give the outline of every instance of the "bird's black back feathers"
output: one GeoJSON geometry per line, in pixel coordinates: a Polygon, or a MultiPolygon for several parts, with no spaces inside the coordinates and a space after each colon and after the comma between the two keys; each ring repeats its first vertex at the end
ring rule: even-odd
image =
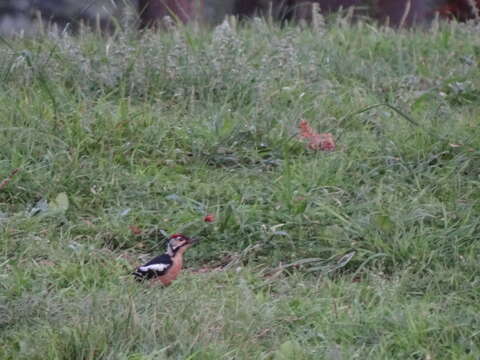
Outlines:
{"type": "Polygon", "coordinates": [[[163,254],[156,257],[145,264],[141,266],[139,266],[133,274],[137,280],[141,281],[144,280],[148,280],[160,276],[164,275],[167,271],[173,264],[172,258],[167,254],[163,254]]]}

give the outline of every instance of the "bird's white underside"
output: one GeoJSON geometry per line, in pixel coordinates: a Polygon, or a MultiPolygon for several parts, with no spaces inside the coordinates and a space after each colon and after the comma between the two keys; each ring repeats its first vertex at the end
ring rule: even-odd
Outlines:
{"type": "Polygon", "coordinates": [[[144,266],[140,266],[139,269],[141,271],[146,271],[150,270],[157,271],[164,271],[170,265],[166,264],[150,264],[152,265],[144,266]]]}

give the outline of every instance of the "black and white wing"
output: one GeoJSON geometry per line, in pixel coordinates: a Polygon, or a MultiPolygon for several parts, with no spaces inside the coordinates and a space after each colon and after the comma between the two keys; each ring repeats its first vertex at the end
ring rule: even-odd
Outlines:
{"type": "Polygon", "coordinates": [[[172,261],[171,257],[167,254],[163,254],[156,257],[147,263],[141,266],[139,266],[133,274],[137,280],[141,280],[150,279],[160,276],[164,275],[172,265],[172,261]]]}

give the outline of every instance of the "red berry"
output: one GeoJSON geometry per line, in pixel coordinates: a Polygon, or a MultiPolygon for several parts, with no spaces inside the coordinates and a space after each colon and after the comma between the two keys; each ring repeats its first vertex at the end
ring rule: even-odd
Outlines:
{"type": "Polygon", "coordinates": [[[204,217],[204,222],[214,222],[215,220],[215,216],[213,214],[209,214],[204,217]]]}

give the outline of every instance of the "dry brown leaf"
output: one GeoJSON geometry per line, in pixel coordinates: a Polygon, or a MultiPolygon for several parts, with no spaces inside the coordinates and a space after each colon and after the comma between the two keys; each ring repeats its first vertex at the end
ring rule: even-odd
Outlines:
{"type": "Polygon", "coordinates": [[[10,181],[11,181],[14,176],[19,170],[18,168],[16,169],[14,169],[7,178],[4,179],[0,184],[0,189],[2,189],[7,186],[10,181]]]}
{"type": "Polygon", "coordinates": [[[134,225],[130,225],[129,228],[132,234],[135,235],[141,235],[143,232],[138,226],[134,225]]]}
{"type": "Polygon", "coordinates": [[[299,137],[308,141],[308,147],[313,150],[332,151],[336,149],[335,141],[331,133],[319,133],[314,130],[306,120],[301,120],[299,124],[299,137]]]}

